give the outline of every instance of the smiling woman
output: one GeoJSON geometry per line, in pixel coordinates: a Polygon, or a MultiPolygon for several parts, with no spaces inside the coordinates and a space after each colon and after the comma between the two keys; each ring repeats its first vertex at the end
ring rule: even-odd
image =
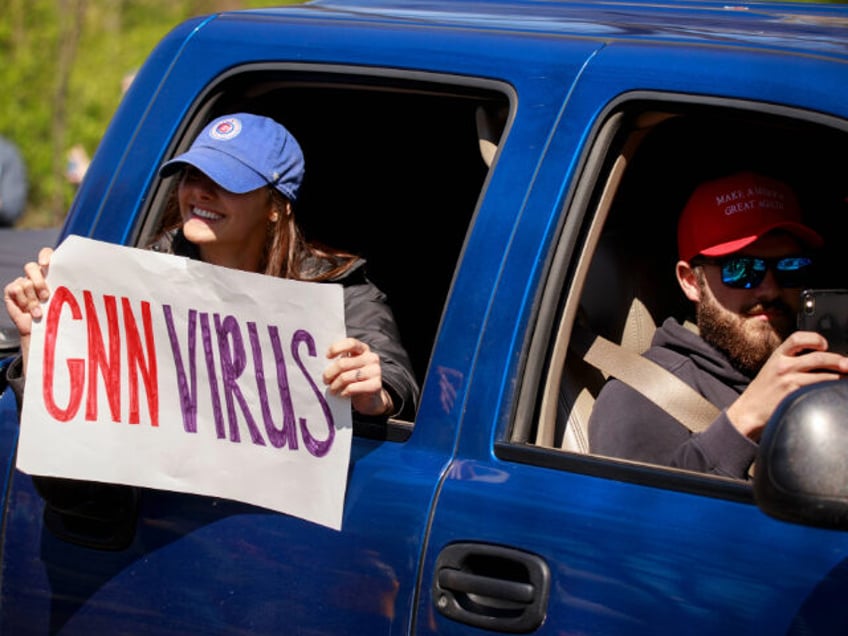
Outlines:
{"type": "MultiPolygon", "coordinates": [[[[330,360],[322,379],[332,394],[350,398],[352,407],[360,415],[383,418],[414,412],[418,396],[418,386],[385,296],[366,276],[364,260],[350,253],[318,247],[305,241],[295,221],[293,203],[297,200],[304,173],[304,158],[299,144],[284,126],[269,118],[245,112],[218,117],[204,128],[187,151],[165,163],[160,170],[160,177],[180,176],[170,203],[179,211],[180,224],[164,232],[152,246],[155,250],[195,258],[214,265],[304,281],[339,283],[344,289],[347,337],[331,345],[325,356],[330,360]]],[[[10,367],[9,380],[21,392],[32,320],[42,317],[41,303],[49,297],[45,276],[52,250],[44,249],[37,262],[25,266],[26,276],[17,279],[6,287],[7,308],[20,333],[23,353],[20,364],[10,367]]]]}
{"type": "Polygon", "coordinates": [[[238,194],[223,189],[214,181],[196,168],[189,166],[184,169],[178,190],[179,206],[183,223],[182,230],[187,239],[198,247],[204,261],[228,267],[249,271],[259,271],[263,269],[264,247],[268,233],[268,224],[273,224],[279,215],[276,211],[268,215],[271,208],[271,192],[264,188],[238,194]]]}
{"type": "Polygon", "coordinates": [[[170,234],[170,250],[217,265],[304,281],[337,282],[345,287],[348,338],[333,345],[327,355],[333,359],[323,376],[332,393],[351,398],[354,410],[365,416],[394,416],[417,401],[417,388],[409,362],[384,295],[365,277],[363,260],[349,253],[316,247],[304,240],[295,220],[293,204],[297,201],[306,165],[300,145],[285,127],[268,117],[239,113],[216,118],[199,134],[188,151],[163,164],[159,175],[165,177],[181,173],[176,196],[182,226],[170,234]],[[361,316],[362,322],[351,322],[350,317],[361,315],[350,306],[365,303],[370,309],[361,316]]]}

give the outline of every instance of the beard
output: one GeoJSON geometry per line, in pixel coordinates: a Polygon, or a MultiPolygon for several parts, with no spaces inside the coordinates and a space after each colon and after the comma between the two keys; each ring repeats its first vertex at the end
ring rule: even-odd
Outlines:
{"type": "Polygon", "coordinates": [[[745,308],[739,313],[732,312],[721,306],[701,279],[699,283],[701,290],[701,299],[696,308],[697,322],[702,338],[727,356],[732,366],[747,376],[754,377],[772,353],[791,332],[794,326],[792,309],[784,302],[780,300],[753,303],[745,308]],[[775,319],[766,321],[752,318],[752,314],[760,314],[767,310],[778,313],[775,319]]]}

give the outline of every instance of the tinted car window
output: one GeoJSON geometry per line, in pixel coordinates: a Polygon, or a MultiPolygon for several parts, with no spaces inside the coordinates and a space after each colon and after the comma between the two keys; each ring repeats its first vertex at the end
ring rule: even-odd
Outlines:
{"type": "MultiPolygon", "coordinates": [[[[668,104],[638,104],[621,117],[611,117],[607,126],[616,130],[604,159],[610,167],[602,171],[586,218],[588,236],[583,248],[587,256],[576,270],[574,287],[560,286],[570,295],[557,294],[560,305],[560,332],[555,339],[552,368],[563,367],[562,376],[552,371],[541,400],[539,425],[531,438],[537,444],[580,453],[589,452],[586,428],[594,399],[610,373],[586,360],[587,338],[599,335],[637,354],[648,348],[655,328],[667,317],[694,323],[693,307],[680,290],[673,271],[677,260],[676,219],[691,191],[701,180],[751,167],[789,182],[797,191],[809,225],[827,237],[843,236],[846,225],[845,192],[842,176],[846,167],[837,150],[846,144],[845,122],[818,119],[803,113],[767,114],[749,104],[749,110],[714,107],[681,108],[668,104]]],[[[840,264],[841,244],[831,239],[820,259],[815,287],[847,287],[848,278],[840,264]]]]}

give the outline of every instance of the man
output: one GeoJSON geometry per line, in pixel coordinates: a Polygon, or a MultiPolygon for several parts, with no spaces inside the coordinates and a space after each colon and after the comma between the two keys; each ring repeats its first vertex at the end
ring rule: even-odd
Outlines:
{"type": "Polygon", "coordinates": [[[685,296],[694,303],[698,333],[669,318],[659,328],[645,356],[679,377],[721,410],[719,416],[702,432],[694,433],[640,393],[615,378],[608,382],[597,398],[589,424],[590,450],[594,453],[744,479],[756,455],[757,443],[769,416],[782,399],[797,388],[817,382],[837,379],[848,372],[848,358],[827,351],[827,340],[817,333],[794,331],[802,287],[810,285],[815,250],[823,244],[822,237],[801,222],[801,210],[794,192],[785,184],[759,174],[743,172],[701,184],[687,201],[678,223],[678,245],[677,280],[685,296]]]}
{"type": "Polygon", "coordinates": [[[0,136],[0,227],[12,227],[24,212],[28,191],[28,184],[26,167],[18,149],[12,142],[0,136]]]}

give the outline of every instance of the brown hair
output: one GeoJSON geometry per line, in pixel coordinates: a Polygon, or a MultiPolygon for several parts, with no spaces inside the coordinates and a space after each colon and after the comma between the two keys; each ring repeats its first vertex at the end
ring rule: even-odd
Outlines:
{"type": "Polygon", "coordinates": [[[351,253],[331,248],[306,240],[297,224],[292,206],[288,199],[276,189],[271,188],[271,204],[277,213],[277,219],[270,230],[268,243],[264,260],[264,274],[305,281],[323,281],[332,279],[346,272],[356,264],[358,257],[351,253]]]}

